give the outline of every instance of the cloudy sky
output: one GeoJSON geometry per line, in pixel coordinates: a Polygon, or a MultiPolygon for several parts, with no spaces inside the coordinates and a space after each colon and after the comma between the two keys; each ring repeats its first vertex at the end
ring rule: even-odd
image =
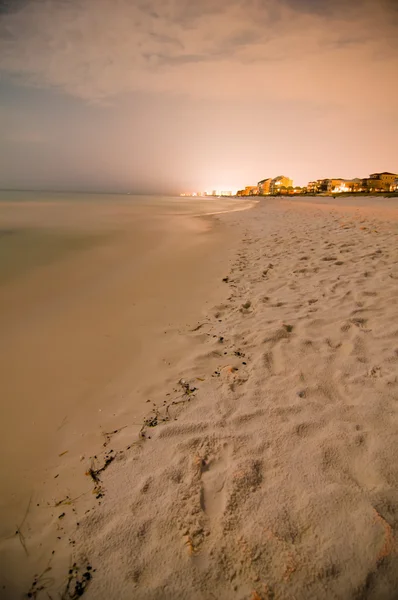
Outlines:
{"type": "Polygon", "coordinates": [[[269,176],[290,175],[299,186],[314,178],[366,176],[374,170],[398,170],[398,0],[0,0],[0,187],[150,192],[176,192],[219,188],[236,189],[269,176]]]}

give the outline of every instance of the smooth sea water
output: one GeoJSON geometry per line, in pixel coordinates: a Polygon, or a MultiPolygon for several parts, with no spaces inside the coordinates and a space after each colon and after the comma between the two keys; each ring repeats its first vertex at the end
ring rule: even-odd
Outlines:
{"type": "Polygon", "coordinates": [[[97,245],[106,243],[108,239],[130,228],[129,234],[137,236],[137,251],[145,251],[145,234],[149,238],[151,232],[164,230],[169,220],[174,218],[205,215],[210,213],[228,211],[241,207],[248,202],[231,198],[191,198],[110,194],[92,194],[14,191],[0,191],[0,286],[34,269],[51,264],[71,253],[81,252],[97,245]],[[131,233],[131,228],[136,224],[135,233],[131,233]]]}
{"type": "Polygon", "coordinates": [[[61,192],[15,191],[0,191],[0,203],[22,203],[59,204],[65,203],[89,206],[94,205],[117,205],[127,207],[132,211],[155,211],[159,214],[172,214],[176,215],[189,214],[203,214],[216,211],[228,211],[239,205],[247,204],[246,200],[226,197],[222,198],[210,197],[180,197],[153,195],[155,196],[146,196],[126,194],[71,193],[61,192]]]}

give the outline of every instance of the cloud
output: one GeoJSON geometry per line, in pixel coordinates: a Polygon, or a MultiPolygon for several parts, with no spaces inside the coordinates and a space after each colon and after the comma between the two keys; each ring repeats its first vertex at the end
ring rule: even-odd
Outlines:
{"type": "Polygon", "coordinates": [[[23,8],[29,1],[30,0],[0,0],[0,16],[3,14],[9,14],[15,12],[17,12],[23,8]]]}
{"type": "MultiPolygon", "coordinates": [[[[221,97],[249,95],[264,97],[309,99],[314,96],[325,102],[327,95],[337,96],[336,89],[346,87],[351,103],[357,101],[368,80],[374,78],[384,81],[396,64],[398,44],[395,0],[371,1],[367,0],[270,0],[134,0],[9,0],[0,0],[0,70],[30,85],[50,86],[90,102],[109,102],[120,95],[136,91],[163,93],[180,93],[221,97]]],[[[376,102],[380,99],[376,90],[367,93],[376,102]]]]}
{"type": "Polygon", "coordinates": [[[13,143],[25,145],[35,144],[42,144],[47,141],[45,136],[38,131],[30,130],[24,130],[20,131],[14,131],[6,137],[6,141],[13,143]]]}

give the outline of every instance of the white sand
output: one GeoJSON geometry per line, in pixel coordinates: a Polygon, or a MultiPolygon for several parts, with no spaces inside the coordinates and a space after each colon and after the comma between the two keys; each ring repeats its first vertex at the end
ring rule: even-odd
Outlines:
{"type": "MultiPolygon", "coordinates": [[[[19,536],[11,524],[1,543],[3,598],[17,598],[48,567],[31,591],[43,588],[34,598],[57,598],[67,587],[69,565],[73,564],[68,599],[81,581],[88,599],[296,599],[395,599],[398,586],[397,534],[398,524],[398,211],[395,201],[346,200],[326,203],[266,200],[250,211],[217,216],[240,243],[227,279],[217,296],[224,299],[181,329],[167,328],[167,344],[153,350],[157,359],[140,383],[139,395],[149,423],[157,416],[156,426],[139,431],[144,420],[130,419],[129,398],[114,397],[112,411],[101,425],[106,432],[126,426],[115,435],[90,437],[81,461],[68,434],[61,439],[74,460],[59,457],[41,491],[32,498],[26,518],[20,510],[19,536]],[[97,485],[85,471],[99,469],[112,457],[116,458],[98,476],[97,485]],[[181,379],[197,390],[187,394],[181,379]]],[[[215,282],[216,270],[207,279],[215,282]]]]}

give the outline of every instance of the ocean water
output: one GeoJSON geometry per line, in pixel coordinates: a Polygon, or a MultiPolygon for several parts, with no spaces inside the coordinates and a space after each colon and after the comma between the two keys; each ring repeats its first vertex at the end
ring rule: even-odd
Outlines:
{"type": "Polygon", "coordinates": [[[199,198],[97,194],[81,194],[37,192],[0,191],[0,286],[35,269],[54,263],[72,253],[82,252],[94,246],[106,243],[112,237],[128,230],[131,236],[131,226],[135,227],[134,235],[137,239],[137,252],[144,252],[147,246],[153,247],[157,240],[172,224],[173,219],[207,214],[232,210],[244,206],[247,202],[235,199],[199,198]]]}
{"type": "Polygon", "coordinates": [[[123,194],[98,194],[54,192],[19,191],[0,191],[0,204],[15,204],[19,203],[28,204],[77,204],[81,206],[108,205],[124,207],[133,213],[139,213],[143,210],[149,212],[155,211],[159,214],[172,214],[176,215],[197,214],[202,214],[220,211],[228,211],[239,205],[247,204],[246,200],[234,198],[192,197],[146,196],[123,194]]]}

